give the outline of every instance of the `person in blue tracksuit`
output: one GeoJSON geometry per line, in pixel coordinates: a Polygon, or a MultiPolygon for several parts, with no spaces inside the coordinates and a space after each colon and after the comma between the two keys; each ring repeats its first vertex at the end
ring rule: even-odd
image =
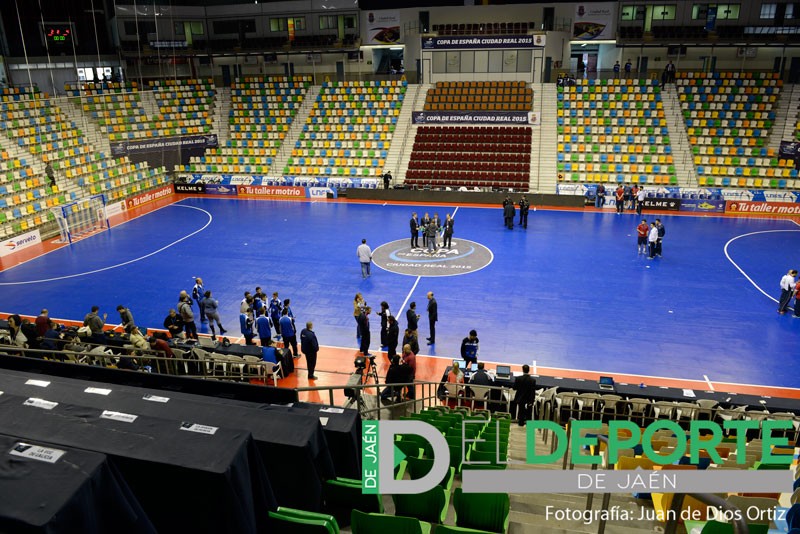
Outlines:
{"type": "Polygon", "coordinates": [[[294,326],[294,320],[288,315],[289,311],[288,307],[285,307],[282,312],[282,315],[279,322],[282,336],[284,344],[284,348],[288,348],[291,347],[293,357],[299,357],[299,354],[297,344],[297,338],[294,326]]]}
{"type": "Polygon", "coordinates": [[[254,335],[253,330],[253,321],[248,313],[245,312],[240,314],[240,326],[241,332],[246,341],[246,345],[254,345],[253,339],[254,335]]]}
{"type": "Polygon", "coordinates": [[[472,329],[469,333],[469,336],[464,338],[461,345],[461,357],[466,361],[465,369],[469,369],[471,364],[477,362],[478,357],[477,357],[479,346],[479,341],[476,330],[472,329]]]}
{"type": "Polygon", "coordinates": [[[258,312],[258,316],[255,321],[255,325],[260,341],[262,347],[267,346],[267,344],[271,339],[271,331],[272,321],[265,314],[265,308],[263,308],[258,312]]]}
{"type": "Polygon", "coordinates": [[[276,332],[276,339],[281,339],[280,317],[281,319],[282,305],[280,300],[278,297],[278,292],[273,292],[272,298],[269,302],[269,314],[276,332]]]}

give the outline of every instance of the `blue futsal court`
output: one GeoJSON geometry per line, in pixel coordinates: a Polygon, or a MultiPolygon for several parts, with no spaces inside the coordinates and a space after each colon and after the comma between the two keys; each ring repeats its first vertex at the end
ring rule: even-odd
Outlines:
{"type": "Polygon", "coordinates": [[[386,300],[404,328],[406,303],[417,301],[423,354],[457,358],[461,339],[474,327],[479,332],[481,359],[552,367],[696,379],[800,388],[800,320],[775,313],[779,279],[789,268],[798,266],[800,227],[792,221],[718,217],[660,216],[666,227],[664,257],[651,261],[637,254],[635,227],[640,219],[634,214],[539,210],[530,214],[529,229],[505,230],[500,209],[475,207],[386,205],[337,202],[299,202],[188,198],[0,273],[0,312],[35,315],[46,306],[53,317],[80,320],[95,303],[108,315],[108,324],[118,324],[117,304],[128,305],[140,326],[159,327],[181,289],[191,290],[194,276],[201,276],[220,303],[224,326],[238,336],[238,308],[244,291],[261,285],[268,294],[278,290],[281,298],[290,298],[298,324],[313,320],[321,345],[357,348],[352,310],[353,294],[361,291],[374,311],[371,317],[373,351],[379,343],[379,301],[386,300]],[[461,237],[488,248],[493,256],[484,269],[455,276],[420,277],[393,273],[374,266],[370,279],[362,280],[355,250],[363,237],[373,249],[396,240],[408,241],[408,221],[412,210],[455,214],[455,249],[461,237]],[[434,291],[440,309],[435,349],[424,345],[428,330],[425,310],[427,291],[434,291]]]}

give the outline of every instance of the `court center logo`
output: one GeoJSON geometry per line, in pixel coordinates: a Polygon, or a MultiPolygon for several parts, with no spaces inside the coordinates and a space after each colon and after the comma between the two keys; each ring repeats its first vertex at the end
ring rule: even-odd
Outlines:
{"type": "Polygon", "coordinates": [[[488,248],[478,243],[464,239],[453,239],[450,248],[444,247],[439,243],[435,251],[429,251],[427,247],[411,247],[408,239],[404,239],[386,243],[376,248],[373,252],[373,263],[383,269],[395,273],[412,276],[451,276],[471,273],[482,269],[490,264],[493,259],[493,254],[488,248]]]}

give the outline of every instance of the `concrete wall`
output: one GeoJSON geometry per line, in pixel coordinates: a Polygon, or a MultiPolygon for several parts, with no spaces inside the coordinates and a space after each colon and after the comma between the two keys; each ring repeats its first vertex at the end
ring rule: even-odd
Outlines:
{"type": "MultiPolygon", "coordinates": [[[[437,191],[402,189],[347,189],[346,194],[348,199],[363,200],[403,201],[409,202],[439,204],[484,204],[502,206],[502,201],[509,195],[516,204],[522,193],[492,192],[481,193],[475,192],[443,191],[437,191]]],[[[538,205],[581,208],[585,205],[583,196],[566,195],[525,194],[532,206],[538,205]]]]}

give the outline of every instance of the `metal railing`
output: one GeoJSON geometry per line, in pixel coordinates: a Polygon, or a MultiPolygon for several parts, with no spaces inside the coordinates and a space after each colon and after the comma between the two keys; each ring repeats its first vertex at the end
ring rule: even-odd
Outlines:
{"type": "MultiPolygon", "coordinates": [[[[681,515],[684,500],[687,495],[701,502],[709,507],[713,507],[725,513],[725,517],[735,518],[732,522],[734,534],[747,534],[749,530],[744,517],[737,507],[718,495],[702,493],[674,493],[671,502],[664,534],[676,534],[681,515]]],[[[579,420],[570,417],[566,429],[566,436],[567,444],[562,463],[562,470],[567,469],[567,459],[570,455],[571,433],[572,423],[579,420]]],[[[607,512],[610,504],[611,492],[602,493],[601,512],[607,512]]],[[[604,534],[607,520],[607,514],[600,513],[597,534],[604,534]]],[[[588,493],[585,507],[587,511],[592,509],[594,493],[588,493]]],[[[604,443],[608,447],[608,436],[597,433],[598,445],[604,443]]],[[[613,468],[614,464],[609,464],[607,455],[603,461],[602,467],[606,469],[613,468]]],[[[589,470],[596,470],[599,464],[592,464],[589,470]]],[[[570,461],[569,470],[573,469],[574,465],[570,461]]]]}

